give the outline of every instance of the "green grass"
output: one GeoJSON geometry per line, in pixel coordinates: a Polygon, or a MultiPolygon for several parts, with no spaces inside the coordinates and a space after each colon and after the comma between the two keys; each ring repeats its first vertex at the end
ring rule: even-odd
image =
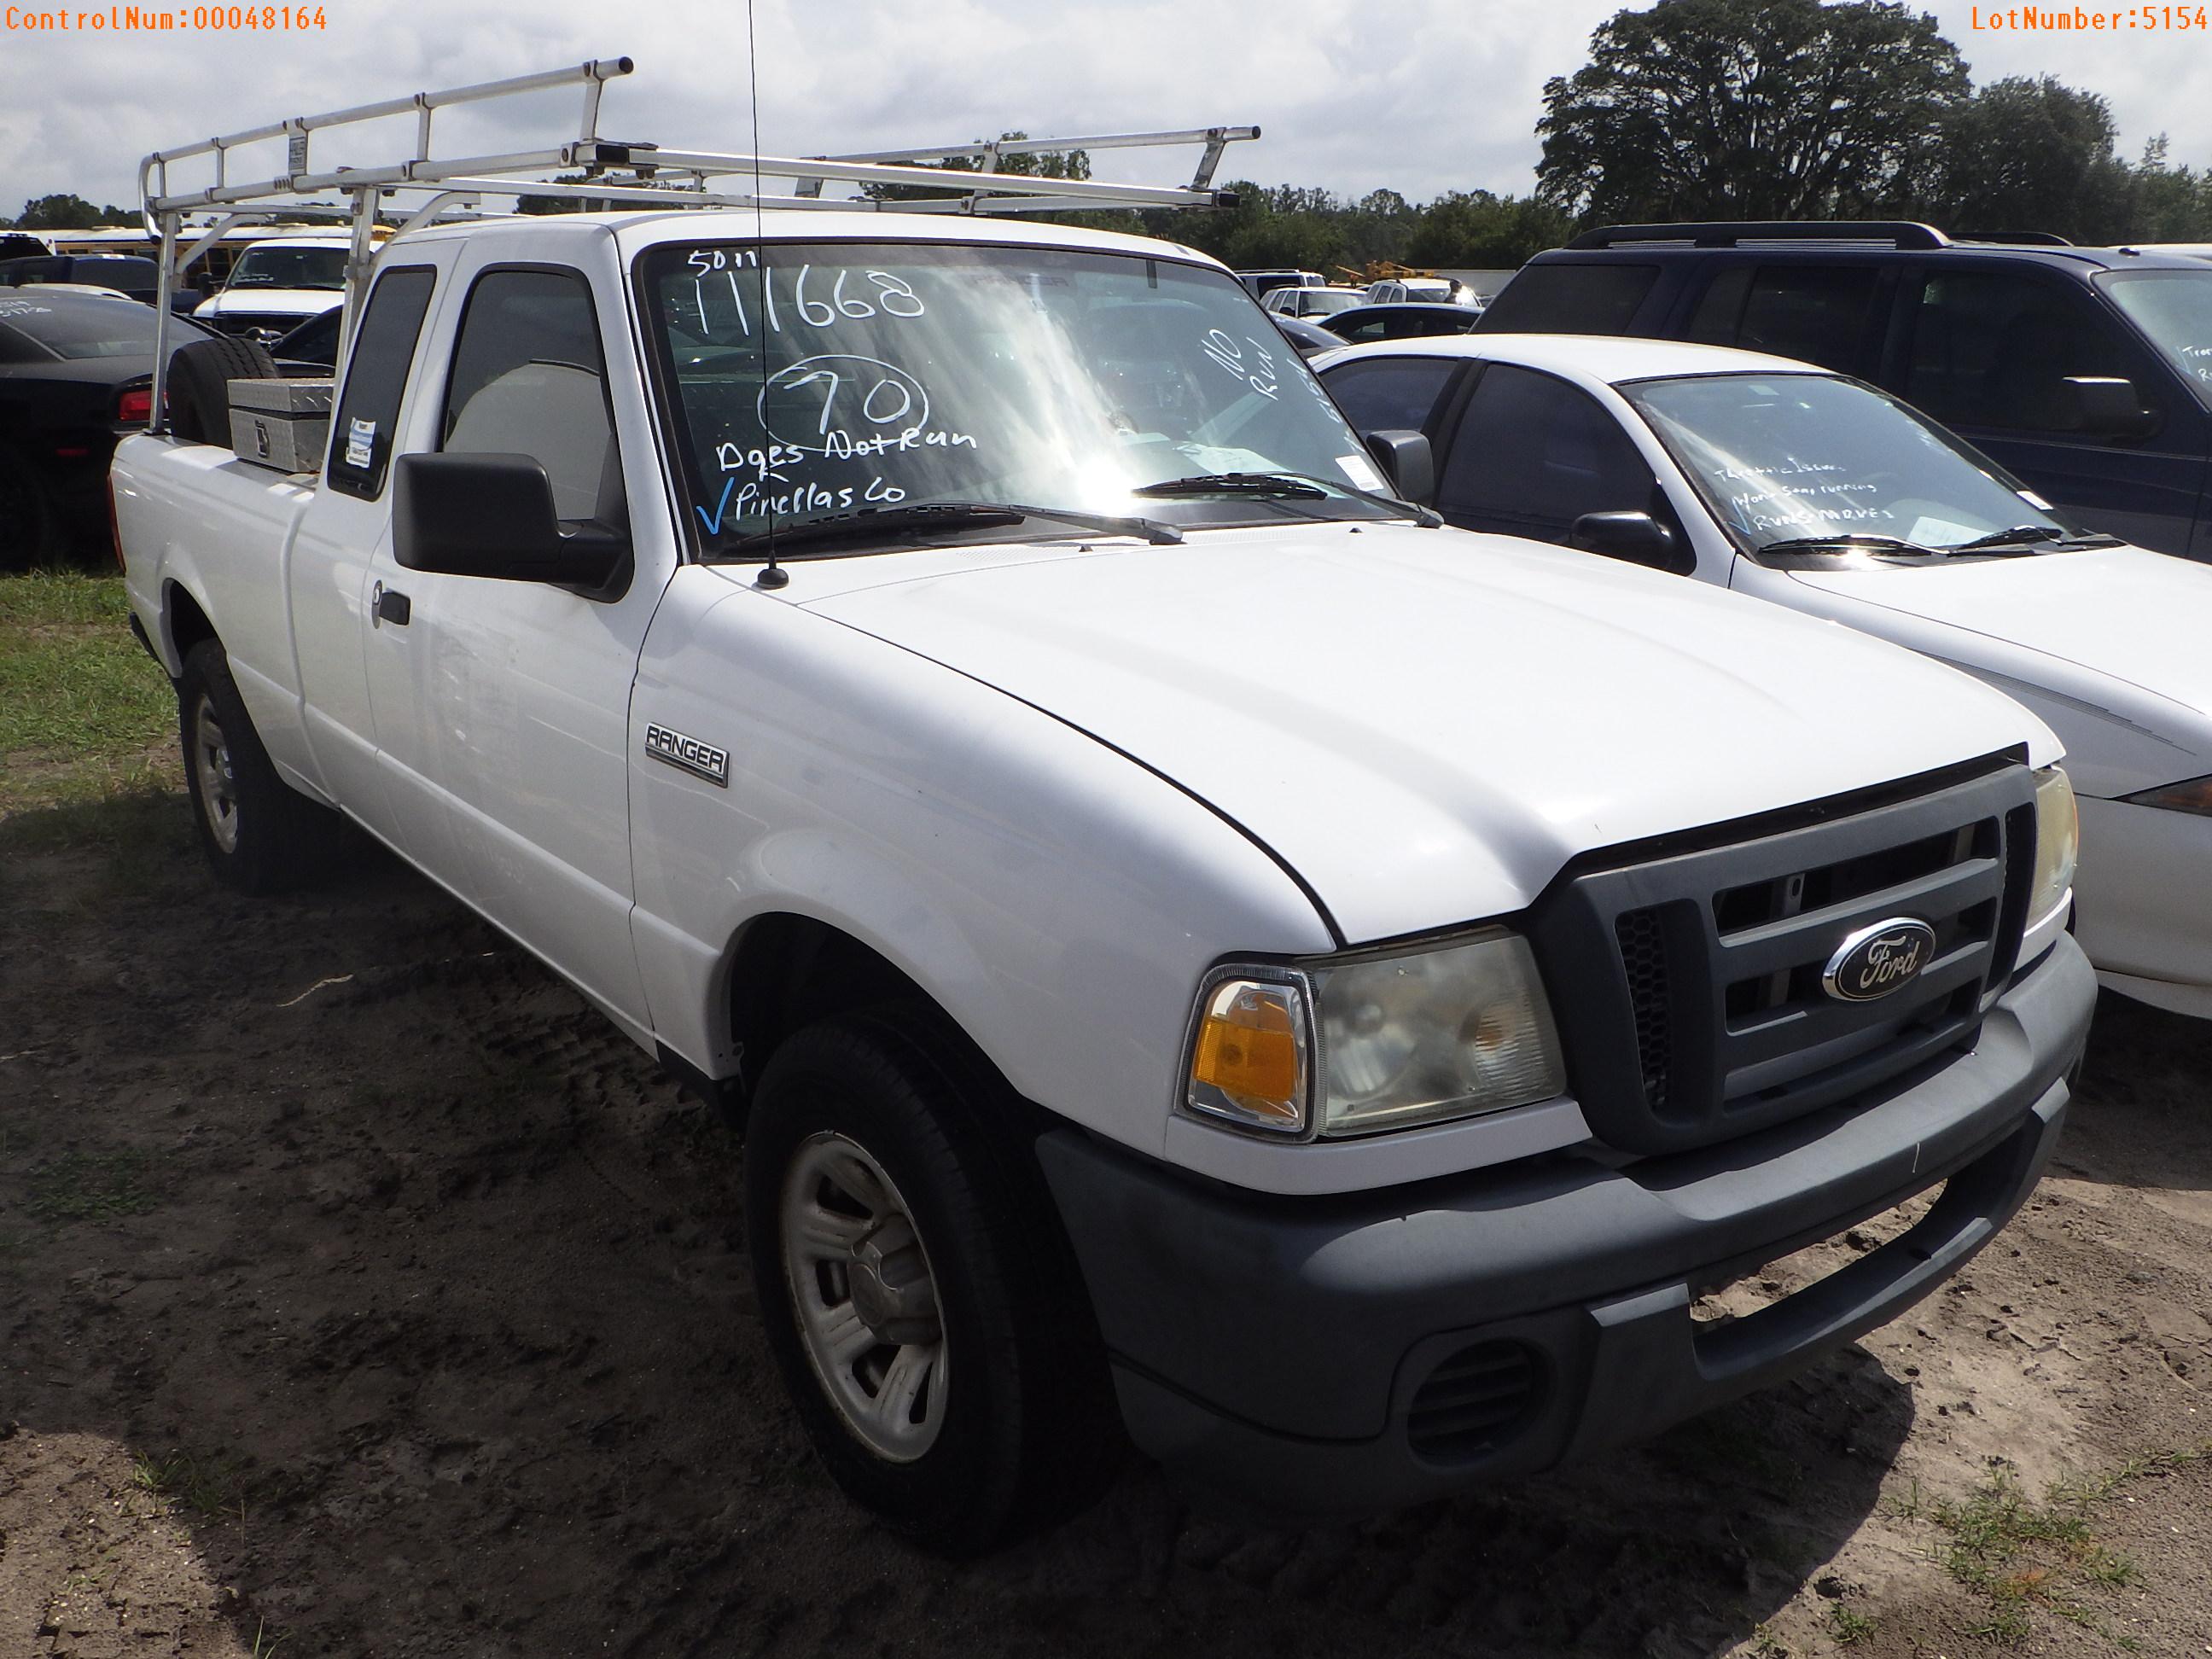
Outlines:
{"type": "Polygon", "coordinates": [[[179,766],[173,756],[176,702],[166,676],[131,635],[121,578],[69,572],[35,572],[0,577],[0,819],[37,809],[75,805],[174,787],[179,766]]]}
{"type": "Polygon", "coordinates": [[[70,1153],[32,1170],[27,1213],[37,1218],[52,1222],[112,1218],[148,1210],[156,1202],[149,1181],[146,1156],[135,1152],[121,1151],[100,1153],[70,1153]]]}
{"type": "Polygon", "coordinates": [[[2012,1470],[2000,1467],[1968,1499],[1921,1507],[1916,1488],[1913,1508],[1949,1536],[1939,1554],[1954,1579],[1986,1600],[1986,1617],[1972,1629],[1976,1636],[1997,1644],[2018,1645],[2033,1634],[2038,1610],[2084,1627],[2103,1631],[2083,1593],[2108,1592],[2138,1583],[2140,1572],[2131,1558],[2109,1548],[2095,1536],[2095,1510],[2127,1485],[2148,1474],[2166,1473],[2212,1458],[2212,1440],[2191,1448],[2136,1457],[2104,1475],[2055,1482],[2040,1504],[2024,1494],[2012,1470]]]}
{"type": "Polygon", "coordinates": [[[1840,1646],[1851,1646],[1870,1638],[1875,1632],[1876,1622],[1872,1617],[1852,1611],[1839,1600],[1831,1604],[1830,1633],[1840,1646]]]}
{"type": "Polygon", "coordinates": [[[201,1457],[178,1449],[158,1459],[140,1453],[133,1456],[133,1483],[155,1497],[180,1506],[204,1519],[240,1519],[250,1512],[251,1486],[242,1463],[230,1457],[201,1457]]]}

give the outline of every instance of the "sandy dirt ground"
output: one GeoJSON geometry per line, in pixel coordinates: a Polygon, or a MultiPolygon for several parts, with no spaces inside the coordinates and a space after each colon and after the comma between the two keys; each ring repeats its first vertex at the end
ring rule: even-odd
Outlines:
{"type": "Polygon", "coordinates": [[[303,1656],[1175,1655],[1902,1655],[2212,1653],[2212,1029],[2106,998],[2059,1165],[2014,1227],[1934,1298],[1812,1373],[1612,1462],[1360,1526],[1278,1533],[1193,1508],[1149,1468],[1132,1465],[1098,1507],[1051,1534],[977,1564],[945,1564],[883,1534],[843,1502],[814,1463],[772,1376],[747,1275],[734,1139],[557,981],[434,889],[377,854],[328,893],[262,903],[214,889],[175,798],[0,825],[0,1656],[303,1656]]]}

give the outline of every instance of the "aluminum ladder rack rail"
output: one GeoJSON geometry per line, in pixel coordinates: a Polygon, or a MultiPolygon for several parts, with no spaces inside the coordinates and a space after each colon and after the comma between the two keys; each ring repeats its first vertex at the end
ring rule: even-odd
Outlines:
{"type": "Polygon", "coordinates": [[[427,196],[390,240],[459,209],[475,210],[485,194],[560,200],[617,200],[670,210],[745,206],[994,215],[1025,211],[1234,205],[1235,195],[1210,184],[1226,143],[1260,136],[1256,125],[1055,139],[1011,139],[860,157],[792,157],[665,150],[654,144],[605,141],[598,133],[603,87],[635,70],[627,56],[298,117],[147,155],[139,167],[140,195],[148,227],[161,240],[155,350],[149,430],[160,431],[165,416],[168,327],[186,213],[216,211],[215,223],[191,226],[188,260],[234,227],[264,218],[273,206],[352,221],[337,361],[345,361],[376,246],[379,204],[402,192],[427,196]],[[539,149],[455,158],[435,157],[431,143],[436,110],[568,88],[580,88],[582,102],[572,137],[539,149]],[[1149,186],[927,167],[927,161],[982,160],[993,167],[1000,155],[1189,144],[1206,147],[1190,185],[1149,186]],[[387,164],[314,170],[309,159],[313,134],[412,114],[416,124],[413,154],[387,164]],[[231,181],[230,151],[281,138],[287,142],[286,172],[264,179],[231,181]],[[825,179],[866,186],[901,186],[929,191],[923,198],[830,202],[819,195],[825,179]],[[172,190],[172,164],[212,156],[215,180],[197,189],[172,190]],[[772,196],[761,187],[767,178],[794,180],[794,192],[772,196]],[[535,174],[581,169],[585,181],[544,179],[535,174]],[[750,189],[709,189],[711,181],[742,178],[750,189]],[[629,178],[603,178],[609,169],[626,169],[629,178]]]}

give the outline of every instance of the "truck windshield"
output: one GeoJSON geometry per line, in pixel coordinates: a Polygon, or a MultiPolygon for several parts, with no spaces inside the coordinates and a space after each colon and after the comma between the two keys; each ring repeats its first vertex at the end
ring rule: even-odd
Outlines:
{"type": "Polygon", "coordinates": [[[1753,556],[1793,557],[1880,555],[1911,558],[1973,550],[1993,556],[2109,542],[2086,535],[2008,475],[1899,402],[1861,383],[1824,374],[1728,374],[1639,381],[1621,387],[1708,502],[1723,527],[1753,556]]]}
{"type": "Polygon", "coordinates": [[[2212,404],[2212,269],[2200,272],[2186,270],[2124,272],[2100,278],[2112,301],[2196,387],[2201,399],[2212,404]]]}
{"type": "MultiPolygon", "coordinates": [[[[643,258],[639,289],[665,381],[695,535],[703,556],[757,556],[763,532],[868,512],[938,503],[1012,503],[1190,525],[1384,517],[1395,509],[1364,493],[1388,488],[1328,396],[1243,289],[1225,273],[1143,255],[968,244],[716,244],[660,246],[643,258]],[[1279,488],[1252,475],[1290,476],[1279,488]]],[[[1023,535],[1080,534],[1038,518],[1023,535]]],[[[984,520],[945,514],[949,531],[984,520]]],[[[912,534],[915,514],[884,512],[912,534]]]]}
{"type": "Polygon", "coordinates": [[[279,289],[339,290],[343,288],[346,250],[337,247],[258,246],[248,249],[234,265],[226,286],[230,289],[279,289]]]}

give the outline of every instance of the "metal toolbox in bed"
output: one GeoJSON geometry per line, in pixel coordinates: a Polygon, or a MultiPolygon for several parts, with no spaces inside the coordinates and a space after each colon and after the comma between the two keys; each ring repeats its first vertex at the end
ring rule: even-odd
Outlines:
{"type": "Polygon", "coordinates": [[[334,383],[331,379],[246,379],[228,381],[232,448],[240,459],[285,473],[314,472],[320,469],[328,440],[334,383]]]}

